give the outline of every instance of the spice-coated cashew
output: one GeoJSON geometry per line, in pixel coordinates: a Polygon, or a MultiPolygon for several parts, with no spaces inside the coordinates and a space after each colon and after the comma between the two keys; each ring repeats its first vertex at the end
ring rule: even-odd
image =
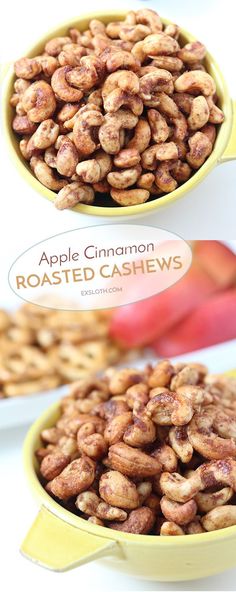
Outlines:
{"type": "Polygon", "coordinates": [[[33,156],[30,160],[30,165],[34,173],[37,178],[43,185],[47,187],[53,191],[59,191],[67,185],[67,181],[63,179],[56,178],[56,177],[53,173],[52,169],[48,166],[41,156],[33,156]]]}
{"type": "Polygon", "coordinates": [[[76,181],[68,184],[60,190],[56,198],[55,203],[56,208],[58,209],[73,208],[76,204],[81,203],[86,203],[89,205],[93,203],[94,199],[94,192],[92,187],[81,182],[76,181]]]}
{"type": "Polygon", "coordinates": [[[48,83],[43,80],[32,83],[24,93],[22,97],[22,102],[24,109],[27,114],[30,121],[35,122],[40,122],[51,117],[56,109],[56,102],[54,93],[51,87],[48,83]]]}

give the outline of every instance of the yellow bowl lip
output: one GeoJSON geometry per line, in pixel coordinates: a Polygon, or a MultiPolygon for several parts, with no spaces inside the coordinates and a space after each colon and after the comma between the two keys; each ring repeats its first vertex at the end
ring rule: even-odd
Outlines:
{"type": "MultiPolygon", "coordinates": [[[[108,207],[79,204],[70,210],[72,211],[88,215],[110,217],[118,217],[147,214],[151,211],[166,206],[187,194],[189,190],[195,187],[210,171],[220,159],[227,145],[230,136],[233,110],[231,101],[226,83],[218,65],[210,53],[208,51],[206,56],[217,74],[217,78],[220,79],[224,95],[224,106],[225,120],[220,127],[216,143],[211,154],[202,166],[189,180],[172,192],[154,200],[138,205],[122,207],[108,207]]],[[[7,75],[3,95],[2,108],[3,128],[11,156],[16,166],[27,183],[38,193],[52,202],[55,200],[55,193],[42,185],[31,173],[26,166],[20,159],[16,152],[11,140],[10,129],[8,125],[8,112],[10,107],[7,102],[7,98],[15,77],[13,67],[11,66],[7,75]]],[[[128,11],[120,10],[104,10],[86,13],[62,23],[55,28],[52,29],[24,54],[27,56],[35,53],[36,47],[40,44],[44,45],[48,38],[56,35],[62,28],[66,29],[77,25],[84,20],[113,18],[117,20],[124,18],[128,11]]],[[[194,41],[197,39],[186,30],[181,28],[181,34],[186,37],[189,41],[194,41]]],[[[172,23],[169,19],[161,17],[164,24],[172,23]]]]}
{"type": "Polygon", "coordinates": [[[72,526],[89,534],[98,536],[117,542],[160,547],[165,546],[174,547],[177,545],[188,545],[197,546],[205,544],[216,543],[228,539],[236,538],[236,526],[232,526],[220,530],[187,536],[185,535],[174,537],[165,537],[145,535],[139,535],[120,532],[104,527],[92,524],[69,511],[64,508],[47,493],[41,484],[35,470],[34,463],[34,458],[35,444],[39,440],[41,431],[50,423],[50,418],[54,417],[55,413],[59,411],[60,403],[59,401],[49,407],[33,424],[30,428],[26,436],[23,447],[24,467],[27,479],[31,489],[40,504],[61,520],[72,526]]]}

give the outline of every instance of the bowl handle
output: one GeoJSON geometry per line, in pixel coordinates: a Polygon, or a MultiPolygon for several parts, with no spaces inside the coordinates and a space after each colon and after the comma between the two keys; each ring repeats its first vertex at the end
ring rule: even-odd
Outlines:
{"type": "Polygon", "coordinates": [[[220,158],[219,161],[221,163],[236,159],[236,100],[232,101],[232,127],[231,134],[229,140],[229,141],[224,152],[220,158]]]}
{"type": "Polygon", "coordinates": [[[41,566],[56,571],[65,571],[92,561],[105,556],[119,552],[119,547],[116,542],[110,539],[85,532],[74,527],[63,521],[49,511],[46,507],[42,506],[35,520],[21,546],[21,553],[27,558],[41,566]]]}

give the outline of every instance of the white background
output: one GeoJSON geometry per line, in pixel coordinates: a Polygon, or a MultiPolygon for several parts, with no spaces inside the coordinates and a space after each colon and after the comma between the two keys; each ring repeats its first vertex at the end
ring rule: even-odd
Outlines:
{"type": "MultiPolygon", "coordinates": [[[[235,590],[236,570],[202,581],[174,584],[163,584],[143,582],[103,569],[102,565],[94,563],[64,574],[56,574],[42,570],[21,557],[18,550],[22,539],[36,515],[37,509],[22,475],[21,446],[27,427],[0,432],[1,467],[0,508],[1,586],[6,592],[16,589],[48,591],[53,588],[59,591],[80,589],[101,591],[116,590],[235,590]]],[[[228,84],[231,95],[236,97],[235,65],[235,36],[234,1],[201,0],[197,2],[166,0],[143,2],[108,0],[87,0],[83,3],[73,0],[58,3],[47,0],[38,3],[22,0],[18,3],[4,2],[1,23],[1,50],[3,63],[17,59],[48,29],[86,10],[122,7],[129,8],[144,5],[154,7],[164,16],[180,24],[203,41],[219,63],[228,84]]],[[[11,262],[23,251],[32,244],[54,234],[70,229],[105,222],[101,219],[93,219],[70,212],[57,212],[52,204],[33,191],[18,174],[10,160],[3,139],[1,161],[1,201],[0,224],[1,260],[1,282],[0,305],[15,305],[16,301],[8,286],[7,275],[11,262]]],[[[236,183],[235,163],[231,162],[217,167],[196,190],[171,207],[145,218],[143,223],[155,225],[177,233],[187,239],[213,238],[220,239],[236,239],[235,224],[235,189],[236,183]]]]}

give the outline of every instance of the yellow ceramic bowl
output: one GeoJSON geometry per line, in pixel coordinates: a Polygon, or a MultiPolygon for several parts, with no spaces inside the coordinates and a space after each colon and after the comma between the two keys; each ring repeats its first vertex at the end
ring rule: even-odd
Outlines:
{"type": "Polygon", "coordinates": [[[47,494],[40,483],[37,476],[37,464],[34,453],[40,444],[40,434],[43,429],[53,426],[60,415],[58,402],[48,409],[34,424],[29,431],[24,444],[24,461],[27,477],[31,488],[40,503],[41,508],[35,521],[22,544],[21,551],[26,557],[43,566],[56,571],[64,571],[91,561],[102,558],[104,563],[108,566],[139,578],[163,581],[174,581],[195,579],[212,575],[233,567],[236,563],[235,547],[236,541],[236,526],[231,527],[213,532],[195,535],[172,537],[164,537],[128,534],[95,525],[73,514],[62,507],[47,494]]]}
{"type": "MultiPolygon", "coordinates": [[[[80,204],[74,207],[74,211],[89,215],[114,217],[119,216],[143,215],[161,207],[170,204],[183,196],[197,185],[217,163],[236,158],[236,103],[231,101],[224,79],[213,57],[208,53],[206,57],[206,68],[216,81],[219,103],[225,114],[225,121],[220,127],[217,139],[212,153],[204,164],[188,181],[171,193],[159,198],[140,205],[124,207],[102,207],[80,204]]],[[[32,188],[51,201],[55,200],[55,193],[43,186],[34,176],[30,168],[20,153],[18,140],[11,127],[14,111],[9,104],[9,100],[13,92],[13,86],[15,78],[12,65],[8,71],[3,100],[3,118],[5,133],[12,157],[19,171],[32,188]]],[[[77,27],[82,31],[88,28],[89,21],[93,18],[101,19],[105,23],[112,21],[124,19],[126,13],[122,11],[96,12],[78,17],[50,31],[27,53],[28,58],[39,54],[48,40],[53,37],[67,34],[69,27],[77,27]]],[[[194,41],[194,37],[182,29],[181,42],[194,41]]],[[[163,23],[170,22],[163,18],[163,23]]]]}

